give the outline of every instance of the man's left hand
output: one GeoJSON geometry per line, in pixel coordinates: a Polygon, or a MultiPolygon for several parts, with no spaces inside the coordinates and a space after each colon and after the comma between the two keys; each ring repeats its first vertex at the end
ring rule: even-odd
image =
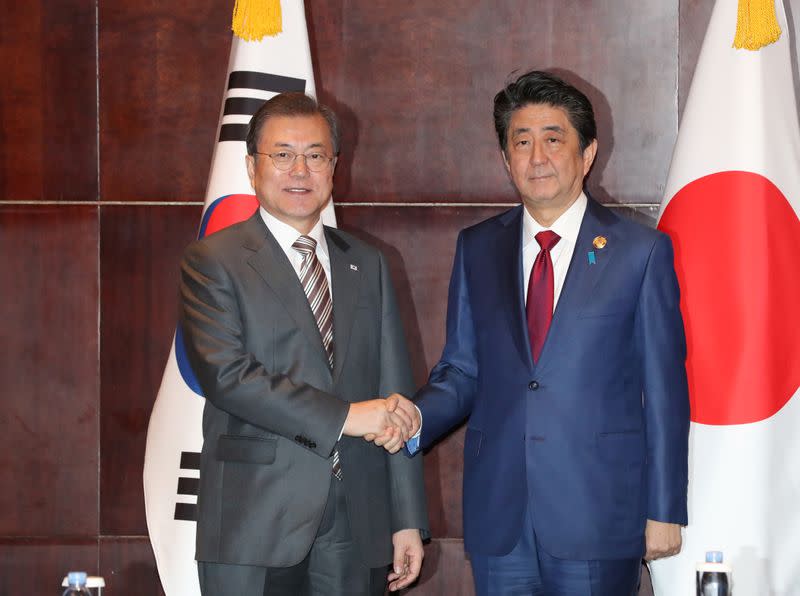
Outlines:
{"type": "Polygon", "coordinates": [[[649,561],[678,554],[681,549],[682,540],[681,535],[681,526],[677,524],[656,521],[648,519],[646,523],[645,534],[646,547],[645,560],[649,561]]]}
{"type": "Polygon", "coordinates": [[[405,529],[394,533],[392,538],[394,549],[393,571],[388,575],[389,591],[396,591],[408,586],[416,580],[419,575],[424,554],[420,532],[416,529],[405,529]]]}

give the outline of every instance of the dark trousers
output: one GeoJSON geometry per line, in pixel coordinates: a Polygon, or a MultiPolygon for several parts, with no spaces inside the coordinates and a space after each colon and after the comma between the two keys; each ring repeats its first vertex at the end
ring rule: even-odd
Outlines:
{"type": "Polygon", "coordinates": [[[558,559],[545,552],[537,541],[530,515],[526,513],[523,531],[519,541],[510,554],[502,556],[470,555],[476,592],[477,596],[633,596],[637,594],[641,568],[641,558],[602,560],[570,560],[558,559]]]}
{"type": "MultiPolygon", "coordinates": [[[[300,563],[291,567],[281,568],[223,564],[198,561],[198,570],[202,596],[381,596],[385,593],[388,567],[368,568],[361,563],[361,556],[351,534],[342,483],[332,478],[331,488],[322,521],[316,537],[308,554],[300,563]]],[[[268,533],[269,527],[262,530],[268,533]]]]}

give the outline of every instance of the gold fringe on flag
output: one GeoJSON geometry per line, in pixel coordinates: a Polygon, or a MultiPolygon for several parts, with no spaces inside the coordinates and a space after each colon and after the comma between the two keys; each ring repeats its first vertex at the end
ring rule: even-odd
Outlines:
{"type": "Polygon", "coordinates": [[[259,41],[265,36],[274,36],[282,32],[282,18],[280,0],[236,0],[232,20],[232,29],[235,35],[247,41],[259,41]]]}
{"type": "Polygon", "coordinates": [[[738,7],[737,27],[733,45],[737,49],[757,50],[778,40],[781,34],[781,30],[777,20],[775,9],[775,0],[739,0],[738,7]]]}

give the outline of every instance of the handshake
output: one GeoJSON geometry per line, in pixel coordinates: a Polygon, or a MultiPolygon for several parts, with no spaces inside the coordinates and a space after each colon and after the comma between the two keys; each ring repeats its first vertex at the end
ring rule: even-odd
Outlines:
{"type": "Polygon", "coordinates": [[[351,404],[343,429],[343,434],[348,436],[359,437],[383,447],[390,453],[395,453],[412,437],[419,431],[421,422],[418,410],[411,401],[399,394],[395,393],[384,399],[380,398],[351,404]]]}

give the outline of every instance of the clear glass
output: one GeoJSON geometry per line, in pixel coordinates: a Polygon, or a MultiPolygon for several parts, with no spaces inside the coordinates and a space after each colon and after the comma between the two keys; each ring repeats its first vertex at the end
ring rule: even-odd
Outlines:
{"type": "Polygon", "coordinates": [[[304,154],[286,150],[272,153],[255,152],[256,154],[263,155],[270,157],[274,165],[278,170],[287,171],[292,168],[297,158],[302,156],[308,169],[315,172],[319,172],[324,170],[330,165],[332,158],[321,152],[312,152],[304,154]]]}

